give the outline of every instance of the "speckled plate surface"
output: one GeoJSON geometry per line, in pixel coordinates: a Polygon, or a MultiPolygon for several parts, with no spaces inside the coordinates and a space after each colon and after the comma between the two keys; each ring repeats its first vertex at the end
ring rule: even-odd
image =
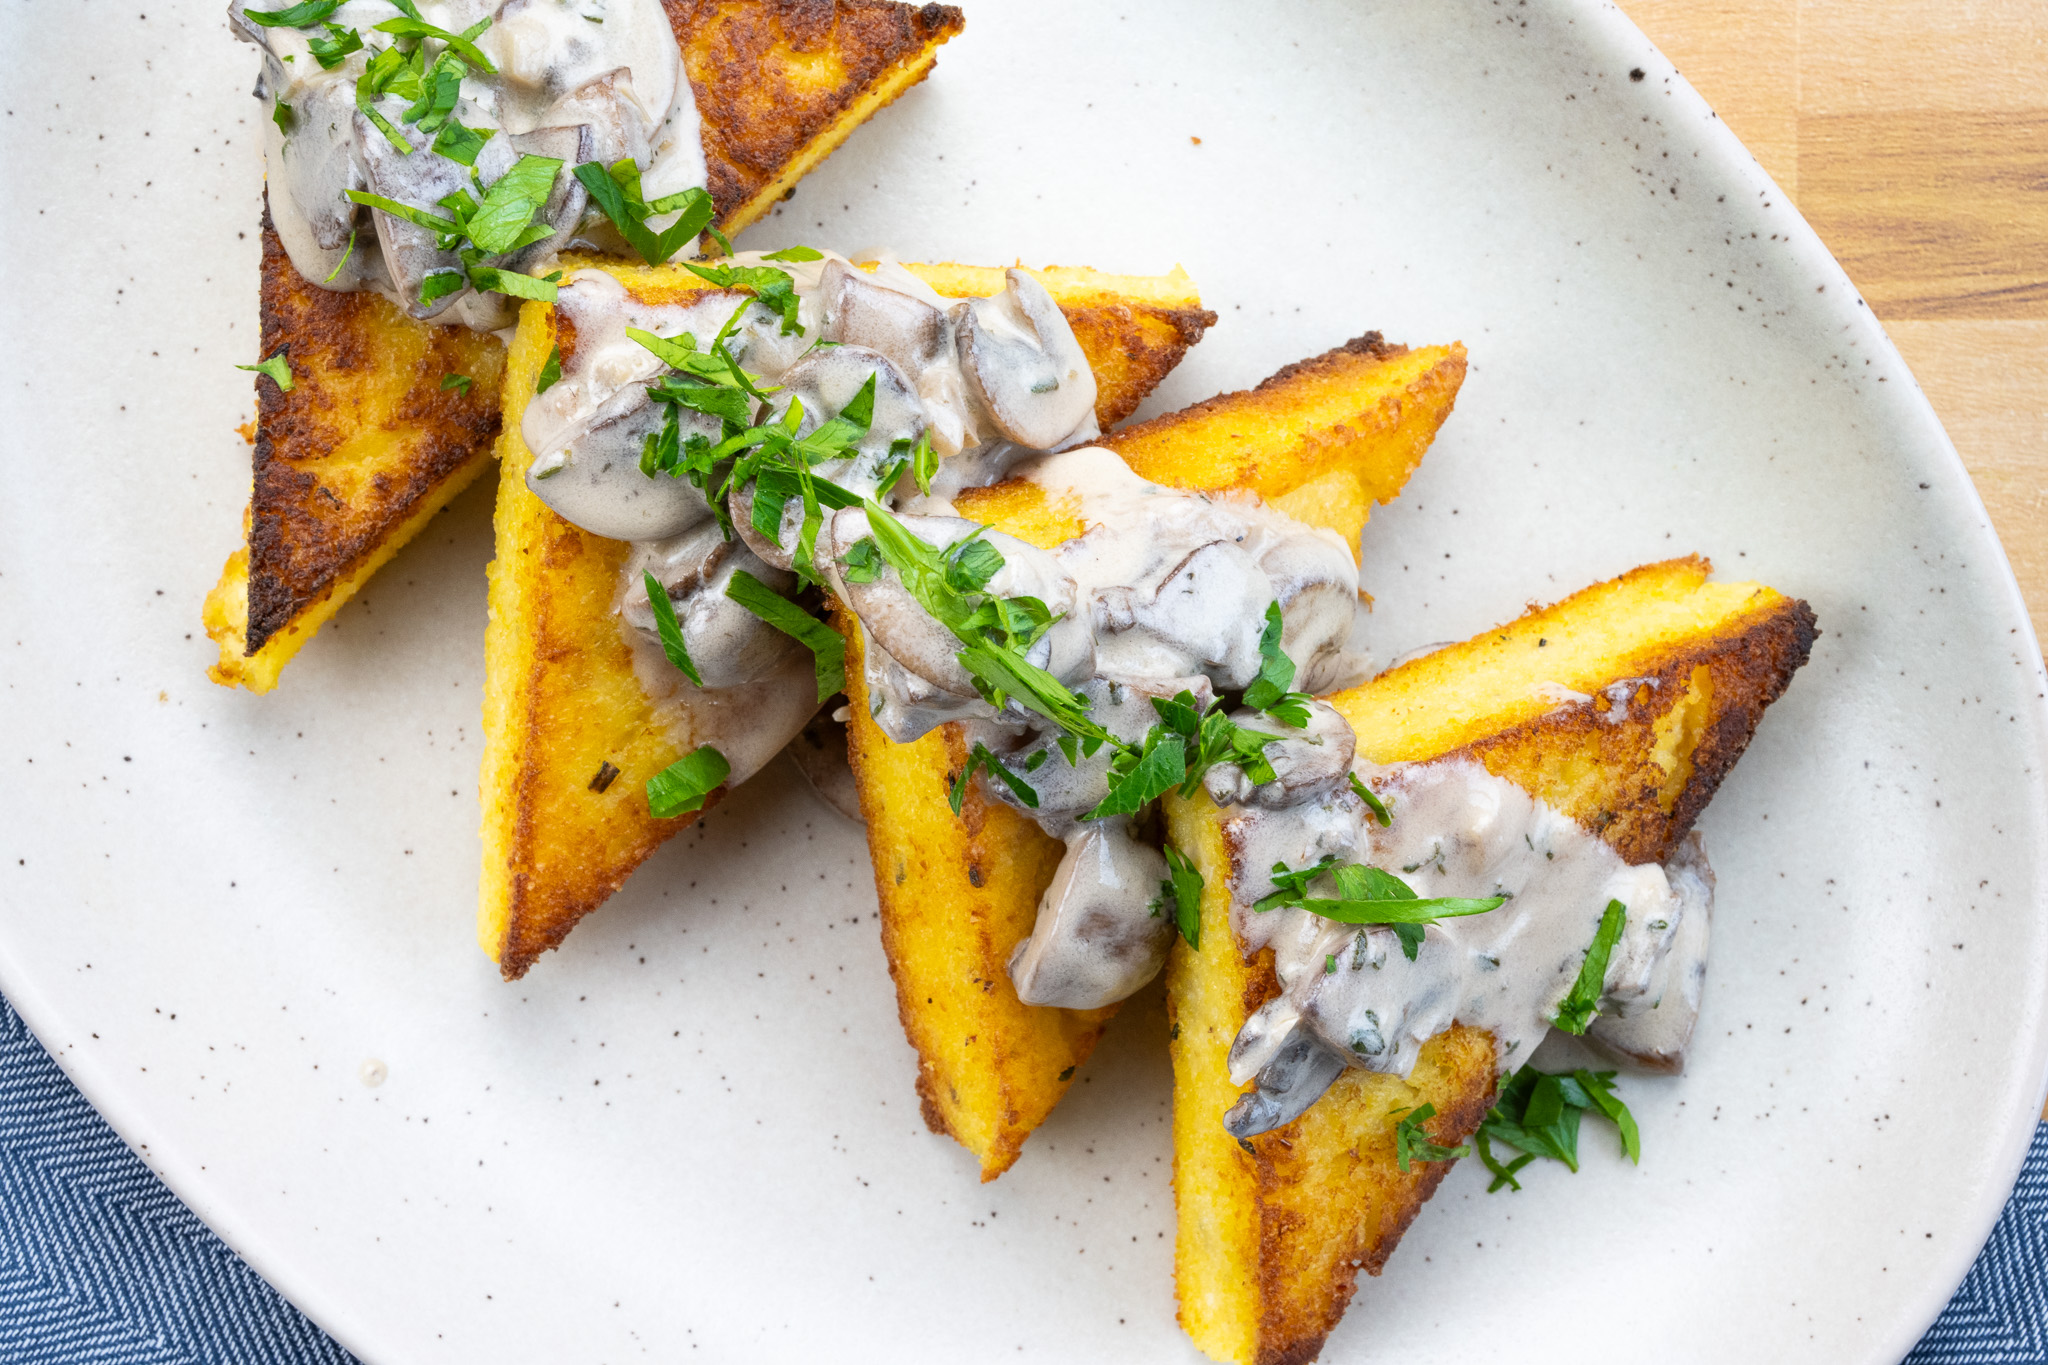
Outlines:
{"type": "MultiPolygon", "coordinates": [[[[257,1268],[368,1361],[1186,1359],[1173,1316],[1168,1076],[1156,993],[1131,1008],[1012,1174],[984,1189],[962,1152],[923,1132],[879,944],[860,835],[777,769],[664,851],[521,985],[504,986],[472,941],[488,491],[471,492],[371,584],[262,699],[211,687],[198,604],[239,531],[254,347],[259,105],[215,0],[121,8],[12,1],[2,8],[8,365],[1,430],[13,490],[0,502],[0,985],[122,1134],[257,1268]]],[[[1457,1169],[1329,1345],[1327,1360],[1582,1359],[1589,1334],[1670,1360],[1893,1360],[1964,1274],[2014,1175],[2044,1087],[2043,676],[2019,595],[1963,470],[1905,368],[1828,254],[1723,127],[1615,9],[1591,3],[974,4],[936,73],[809,179],[752,244],[894,245],[907,256],[1192,270],[1222,320],[1149,410],[1240,385],[1370,327],[1413,344],[1463,338],[1473,367],[1456,414],[1403,498],[1368,527],[1365,564],[1383,654],[1463,635],[1642,561],[1691,550],[1811,601],[1826,634],[1702,823],[1721,879],[1713,967],[1691,1073],[1629,1084],[1646,1156],[1629,1169],[1589,1130],[1585,1171],[1540,1170],[1522,1195],[1487,1197],[1477,1168],[1457,1169]]]]}

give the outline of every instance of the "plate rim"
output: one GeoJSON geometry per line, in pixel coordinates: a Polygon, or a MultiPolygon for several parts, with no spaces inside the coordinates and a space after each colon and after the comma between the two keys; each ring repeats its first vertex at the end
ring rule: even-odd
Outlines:
{"type": "MultiPolygon", "coordinates": [[[[2008,553],[1969,473],[1926,393],[1860,291],[1800,210],[1670,58],[1613,0],[1533,0],[1616,56],[1631,52],[1648,76],[1668,79],[1672,104],[1666,126],[1691,125],[1700,156],[1718,173],[1766,197],[1766,206],[1790,213],[1785,236],[1794,274],[1843,287],[1820,307],[1846,324],[1855,342],[1911,380],[1911,396],[1892,395],[1912,422],[1911,445],[1937,456],[1947,477],[1956,480],[1997,555],[1997,594],[2022,643],[2033,652],[2035,678],[2045,676],[2040,643],[2008,553]]],[[[153,1108],[113,1077],[114,1061],[67,1043],[59,1046],[61,1011],[19,959],[9,939],[0,933],[0,991],[67,1078],[146,1167],[216,1236],[290,1305],[357,1358],[374,1363],[375,1328],[317,1277],[300,1273],[261,1230],[259,1218],[236,1216],[232,1201],[212,1197],[215,1178],[193,1157],[164,1142],[153,1108]]],[[[1870,1359],[1876,1365],[1900,1359],[1924,1336],[1974,1266],[2009,1200],[2048,1101],[2048,973],[2039,973],[2020,1018],[2031,1030],[2023,1040],[2034,1078],[2030,1108],[2017,1104],[1999,1119],[1990,1166],[1995,1176],[1955,1220],[1967,1237],[1948,1239],[1940,1273],[1924,1277],[1919,1289],[1893,1293],[1895,1333],[1870,1359]]],[[[2048,807],[2048,699],[2033,702],[2041,762],[2029,780],[2048,807]]],[[[2038,822],[2030,832],[2037,852],[2048,853],[2048,823],[2038,822]]],[[[2044,881],[2031,909],[2048,912],[2048,881],[2044,881]]]]}

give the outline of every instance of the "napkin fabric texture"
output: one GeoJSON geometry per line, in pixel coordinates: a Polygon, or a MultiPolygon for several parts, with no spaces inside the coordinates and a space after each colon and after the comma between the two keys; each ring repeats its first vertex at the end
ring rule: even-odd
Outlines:
{"type": "MultiPolygon", "coordinates": [[[[352,1365],[356,1359],[320,1331],[213,1235],[118,1137],[57,1067],[5,1000],[0,998],[0,1362],[17,1365],[352,1365]]],[[[1950,1304],[1908,1359],[1909,1365],[2048,1365],[2048,1123],[2039,1128],[2018,1185],[1982,1254],[1950,1304]]]]}

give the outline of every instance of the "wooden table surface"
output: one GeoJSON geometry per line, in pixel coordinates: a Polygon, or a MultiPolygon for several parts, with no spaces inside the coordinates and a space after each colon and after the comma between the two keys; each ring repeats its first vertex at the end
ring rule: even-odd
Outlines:
{"type": "Polygon", "coordinates": [[[1619,0],[1622,8],[1667,54],[1802,210],[1881,320],[1940,415],[1990,512],[2028,602],[2037,634],[2048,639],[2048,0],[1619,0]]]}
{"type": "Polygon", "coordinates": [[[1979,490],[2015,569],[2039,636],[2048,637],[2048,0],[1619,0],[1622,9],[1661,47],[1801,209],[1880,318],[1938,412],[1979,490]]]}

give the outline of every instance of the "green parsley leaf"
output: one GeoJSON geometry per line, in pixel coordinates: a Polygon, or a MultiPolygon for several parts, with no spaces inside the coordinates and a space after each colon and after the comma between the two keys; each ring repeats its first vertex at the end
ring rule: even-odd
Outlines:
{"type": "Polygon", "coordinates": [[[357,232],[356,228],[351,228],[349,239],[343,255],[330,273],[321,283],[330,284],[337,278],[351,257],[356,241],[357,232]]]}
{"type": "Polygon", "coordinates": [[[323,70],[331,70],[342,63],[349,55],[362,50],[364,45],[359,32],[331,22],[326,22],[327,37],[314,37],[308,40],[311,52],[323,70]]]}
{"type": "Polygon", "coordinates": [[[949,803],[955,816],[961,813],[968,784],[974,772],[979,768],[1001,781],[1019,801],[1029,808],[1036,809],[1040,803],[1036,790],[1004,765],[984,744],[977,742],[973,747],[968,761],[949,792],[949,803]]]}
{"type": "Polygon", "coordinates": [[[469,282],[482,291],[503,293],[513,297],[551,303],[557,301],[560,271],[552,272],[549,277],[539,278],[495,267],[472,266],[468,273],[469,282]]]}
{"type": "Polygon", "coordinates": [[[289,104],[279,98],[274,103],[272,119],[275,125],[282,133],[289,135],[295,123],[294,113],[289,104]]]}
{"type": "Polygon", "coordinates": [[[471,66],[486,75],[496,74],[496,68],[471,40],[490,26],[490,21],[486,20],[461,34],[456,34],[426,22],[414,15],[384,21],[374,26],[375,31],[387,33],[399,38],[432,38],[445,43],[450,50],[471,66]]]}
{"type": "Polygon", "coordinates": [[[528,154],[523,156],[485,192],[484,198],[466,224],[467,237],[481,251],[488,255],[501,255],[533,242],[525,239],[529,228],[537,214],[544,208],[563,164],[561,160],[528,154]]]}
{"type": "Polygon", "coordinates": [[[873,537],[869,536],[858,540],[842,558],[845,579],[850,583],[865,584],[874,581],[884,563],[873,537]]]}
{"type": "Polygon", "coordinates": [[[1505,1187],[1520,1190],[1517,1173],[1539,1157],[1563,1162],[1570,1170],[1577,1171],[1577,1144],[1581,1118],[1587,1110],[1599,1113],[1617,1125],[1625,1155],[1633,1162],[1640,1162],[1640,1136],[1635,1120],[1613,1090],[1614,1071],[1596,1072],[1581,1069],[1568,1073],[1543,1073],[1526,1064],[1501,1089],[1499,1097],[1474,1136],[1478,1154],[1493,1176],[1489,1193],[1505,1187]],[[1495,1156],[1491,1144],[1497,1141],[1523,1154],[1504,1163],[1495,1156]]]}
{"type": "Polygon", "coordinates": [[[451,117],[441,127],[432,146],[435,152],[462,165],[474,167],[476,160],[491,137],[495,135],[496,129],[471,129],[451,117]]]}
{"type": "Polygon", "coordinates": [[[1280,647],[1285,623],[1277,601],[1268,606],[1260,643],[1262,664],[1259,676],[1243,694],[1243,703],[1248,707],[1266,712],[1296,728],[1306,727],[1309,716],[1306,705],[1312,699],[1307,694],[1288,691],[1296,674],[1296,666],[1280,647]]]}
{"type": "Polygon", "coordinates": [[[929,430],[921,432],[912,451],[912,472],[921,493],[930,496],[932,482],[939,468],[939,457],[932,443],[929,430]]]}
{"type": "Polygon", "coordinates": [[[451,295],[459,293],[466,287],[468,280],[464,272],[458,269],[449,268],[428,272],[421,281],[420,302],[423,307],[451,295]]]}
{"type": "Polygon", "coordinates": [[[295,386],[293,374],[287,358],[287,348],[281,348],[271,356],[253,365],[237,365],[237,369],[256,372],[270,377],[282,392],[291,392],[295,386]]]}
{"type": "Polygon", "coordinates": [[[1098,805],[1081,817],[1083,821],[1134,814],[1146,804],[1180,785],[1185,778],[1187,766],[1185,744],[1182,737],[1155,726],[1134,759],[1119,773],[1117,767],[1131,752],[1127,749],[1113,761],[1108,793],[1098,805]]]}
{"type": "Polygon", "coordinates": [[[342,0],[304,0],[281,10],[271,11],[244,10],[243,14],[247,20],[264,27],[301,28],[309,27],[324,20],[341,6],[342,0]]]}
{"type": "Polygon", "coordinates": [[[1389,827],[1392,822],[1389,806],[1354,772],[1349,775],[1349,780],[1352,790],[1368,808],[1382,827],[1389,827]]]}
{"type": "Polygon", "coordinates": [[[459,390],[462,396],[467,397],[473,385],[473,381],[471,377],[464,375],[451,373],[443,376],[440,385],[441,391],[459,390]]]}
{"type": "Polygon", "coordinates": [[[1612,951],[1626,923],[1626,907],[1618,899],[1609,901],[1572,987],[1551,1017],[1551,1022],[1563,1031],[1576,1035],[1583,1034],[1598,1011],[1598,1003],[1604,991],[1604,979],[1612,951]]]}
{"type": "Polygon", "coordinates": [[[542,394],[562,379],[561,351],[558,344],[553,346],[538,376],[535,391],[536,395],[542,394]]]}
{"type": "Polygon", "coordinates": [[[1173,907],[1175,928],[1191,949],[1199,951],[1201,932],[1201,903],[1205,882],[1195,863],[1170,842],[1163,847],[1171,875],[1161,886],[1163,901],[1173,907]]]}
{"type": "Polygon", "coordinates": [[[774,628],[796,639],[813,653],[818,702],[822,703],[845,687],[845,641],[837,631],[780,595],[745,570],[735,572],[727,587],[726,596],[774,628]]]}
{"type": "Polygon", "coordinates": [[[1412,1161],[1449,1161],[1469,1156],[1473,1149],[1467,1145],[1449,1147],[1436,1143],[1424,1127],[1424,1122],[1437,1114],[1432,1103],[1425,1103],[1407,1112],[1396,1124],[1396,1147],[1399,1170],[1408,1173],[1412,1161]]]}
{"type": "Polygon", "coordinates": [[[663,650],[668,660],[697,686],[703,687],[702,679],[689,654],[672,601],[667,591],[651,572],[644,571],[644,584],[655,619],[663,650]]]}
{"type": "Polygon", "coordinates": [[[1469,898],[1418,898],[1412,888],[1394,874],[1365,864],[1337,864],[1333,856],[1327,856],[1313,867],[1296,870],[1277,862],[1272,869],[1276,890],[1253,904],[1255,913],[1286,907],[1302,908],[1334,922],[1367,925],[1428,925],[1440,919],[1486,913],[1505,903],[1507,897],[1469,898]],[[1339,895],[1335,898],[1318,898],[1307,895],[1309,882],[1326,873],[1335,881],[1339,895]]]}
{"type": "Polygon", "coordinates": [[[809,262],[823,259],[823,254],[815,249],[803,246],[796,246],[763,255],[763,259],[778,262],[809,262]]]}
{"type": "Polygon", "coordinates": [[[388,93],[416,99],[421,91],[420,75],[406,55],[394,47],[380,50],[372,55],[355,86],[355,102],[358,109],[402,156],[409,156],[413,150],[411,143],[376,106],[376,98],[388,93]]]}
{"type": "Polygon", "coordinates": [[[681,758],[647,781],[646,786],[650,814],[657,818],[668,818],[701,809],[707,799],[730,775],[730,764],[716,748],[706,745],[681,758]]]}
{"type": "Polygon", "coordinates": [[[628,158],[607,167],[597,163],[583,163],[572,172],[585,188],[591,201],[610,219],[628,243],[650,266],[664,263],[702,234],[716,209],[709,195],[701,189],[692,189],[650,205],[643,202],[639,168],[628,158]],[[667,229],[658,234],[646,226],[647,218],[681,208],[681,216],[667,229]]]}
{"type": "Polygon", "coordinates": [[[763,304],[780,312],[782,318],[781,331],[782,335],[795,335],[801,331],[798,316],[799,301],[795,292],[793,279],[788,273],[768,267],[746,266],[702,266],[684,261],[684,268],[720,288],[744,287],[750,289],[763,304]]]}
{"type": "Polygon", "coordinates": [[[459,239],[463,232],[463,225],[454,219],[440,216],[387,197],[363,191],[347,190],[343,194],[354,203],[380,210],[403,220],[436,232],[446,239],[459,239]]]}

